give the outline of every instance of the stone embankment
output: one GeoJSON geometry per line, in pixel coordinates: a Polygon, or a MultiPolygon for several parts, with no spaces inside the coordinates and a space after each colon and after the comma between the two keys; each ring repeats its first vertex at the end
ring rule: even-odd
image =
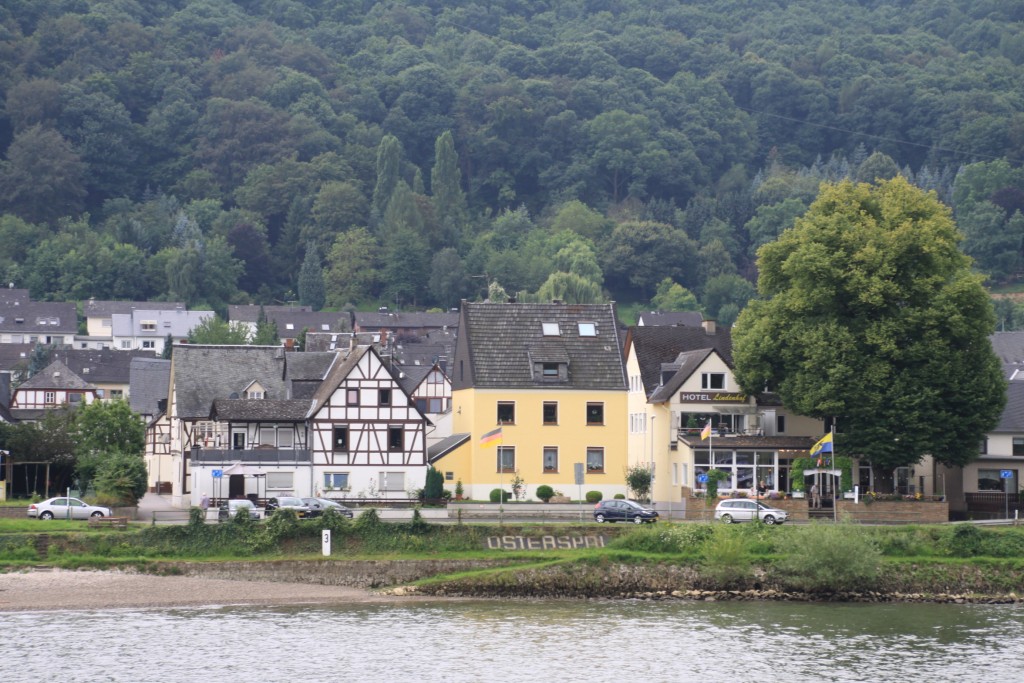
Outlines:
{"type": "Polygon", "coordinates": [[[158,563],[147,568],[153,573],[225,579],[313,584],[378,590],[387,595],[473,598],[582,599],[626,599],[714,601],[729,600],[975,603],[1005,604],[1022,602],[1024,583],[1019,569],[962,565],[904,565],[884,568],[867,592],[807,593],[785,589],[782,581],[769,570],[756,569],[744,585],[718,586],[695,565],[663,564],[560,564],[542,567],[516,567],[522,560],[346,560],[300,561],[283,560],[270,562],[158,563]],[[443,578],[457,573],[459,578],[443,578]]]}

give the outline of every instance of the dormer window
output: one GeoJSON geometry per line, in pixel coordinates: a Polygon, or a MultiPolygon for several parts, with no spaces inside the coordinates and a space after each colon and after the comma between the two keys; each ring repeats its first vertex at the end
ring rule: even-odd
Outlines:
{"type": "Polygon", "coordinates": [[[559,363],[554,363],[549,362],[547,363],[542,363],[542,376],[545,378],[558,378],[559,374],[559,363]]]}
{"type": "Polygon", "coordinates": [[[578,324],[579,336],[584,337],[593,337],[597,336],[596,323],[590,322],[580,322],[578,324]]]}
{"type": "Polygon", "coordinates": [[[544,336],[560,336],[560,330],[558,322],[542,322],[542,332],[544,336]]]}
{"type": "Polygon", "coordinates": [[[288,331],[294,330],[294,324],[292,323],[286,323],[285,328],[286,326],[286,330],[290,330],[288,331]]]}
{"type": "Polygon", "coordinates": [[[156,331],[157,327],[157,322],[154,320],[143,320],[140,324],[141,331],[146,332],[152,332],[156,331]]]}
{"type": "Polygon", "coordinates": [[[265,395],[264,391],[260,390],[251,390],[246,392],[246,399],[257,399],[262,400],[265,395]]]}

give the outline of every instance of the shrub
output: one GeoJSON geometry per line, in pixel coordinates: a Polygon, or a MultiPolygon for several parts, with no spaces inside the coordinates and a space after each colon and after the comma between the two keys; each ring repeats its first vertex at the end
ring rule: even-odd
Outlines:
{"type": "Polygon", "coordinates": [[[638,500],[648,497],[651,492],[651,488],[653,477],[653,473],[650,465],[635,465],[627,468],[625,478],[627,486],[638,500]]]}
{"type": "Polygon", "coordinates": [[[863,530],[846,524],[831,525],[813,524],[807,527],[785,529],[788,533],[779,540],[779,551],[785,555],[775,564],[780,573],[780,580],[787,588],[812,592],[854,591],[869,588],[877,575],[881,556],[880,552],[863,530]]]}
{"type": "Polygon", "coordinates": [[[489,496],[490,502],[494,503],[503,502],[501,503],[508,502],[511,498],[511,492],[496,488],[491,490],[489,496]]]}
{"type": "Polygon", "coordinates": [[[972,524],[967,523],[954,526],[952,532],[946,541],[946,545],[950,554],[956,557],[971,557],[980,554],[982,542],[982,531],[972,524]]]}
{"type": "Polygon", "coordinates": [[[376,509],[371,507],[367,509],[355,519],[354,527],[361,533],[377,530],[383,524],[376,509]]]}
{"type": "Polygon", "coordinates": [[[537,498],[541,500],[546,503],[554,496],[554,490],[551,486],[544,484],[538,486],[535,492],[537,498]]]}
{"type": "Polygon", "coordinates": [[[625,494],[619,493],[618,493],[613,496],[614,499],[619,500],[623,500],[626,498],[625,494]]]}
{"type": "Polygon", "coordinates": [[[422,494],[423,499],[431,501],[435,501],[442,498],[444,478],[443,474],[433,466],[429,466],[426,475],[425,484],[422,494]]]}
{"type": "Polygon", "coordinates": [[[265,527],[270,538],[276,541],[281,539],[292,538],[298,535],[299,531],[298,517],[295,511],[291,509],[282,508],[275,511],[266,522],[265,527]]]}
{"type": "Polygon", "coordinates": [[[148,474],[145,462],[140,455],[118,452],[113,452],[106,455],[97,469],[95,477],[95,484],[98,496],[115,504],[134,506],[146,492],[148,474]]]}
{"type": "Polygon", "coordinates": [[[746,550],[744,542],[740,535],[731,529],[718,527],[711,539],[705,542],[702,563],[702,577],[708,579],[715,588],[730,589],[742,586],[751,575],[751,560],[746,550]]]}
{"type": "Polygon", "coordinates": [[[601,501],[604,495],[599,491],[588,491],[585,495],[585,500],[589,503],[597,503],[601,501]]]}
{"type": "Polygon", "coordinates": [[[708,524],[658,524],[656,525],[646,525],[630,533],[618,536],[609,543],[609,547],[620,549],[651,553],[675,554],[696,552],[713,533],[713,527],[708,524]]]}

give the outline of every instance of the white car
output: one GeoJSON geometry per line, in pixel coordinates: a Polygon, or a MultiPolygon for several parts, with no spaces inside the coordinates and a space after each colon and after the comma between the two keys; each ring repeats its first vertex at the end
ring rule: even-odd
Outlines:
{"type": "Polygon", "coordinates": [[[27,512],[28,518],[36,518],[44,520],[51,519],[73,519],[80,520],[92,517],[108,517],[112,515],[110,508],[90,505],[76,498],[56,497],[37,503],[30,504],[27,512]]]}
{"type": "Polygon", "coordinates": [[[718,503],[714,515],[715,519],[727,523],[759,520],[769,525],[782,524],[788,517],[788,513],[784,510],[771,507],[750,499],[737,498],[724,500],[718,503]]]}

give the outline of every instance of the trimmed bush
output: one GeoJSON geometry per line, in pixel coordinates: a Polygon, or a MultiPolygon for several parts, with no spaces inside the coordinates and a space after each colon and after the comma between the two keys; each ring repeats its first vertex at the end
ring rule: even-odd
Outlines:
{"type": "Polygon", "coordinates": [[[502,502],[508,502],[512,496],[511,492],[496,488],[491,490],[489,496],[490,502],[495,503],[502,502]]]}
{"type": "Polygon", "coordinates": [[[546,503],[554,496],[554,490],[551,486],[544,484],[538,486],[535,492],[537,498],[541,500],[546,503]]]}
{"type": "Polygon", "coordinates": [[[626,498],[625,494],[619,493],[617,493],[612,497],[616,500],[625,500],[626,498]]]}
{"type": "Polygon", "coordinates": [[[597,503],[601,501],[604,495],[599,491],[588,491],[585,495],[585,500],[589,503],[597,503]]]}

